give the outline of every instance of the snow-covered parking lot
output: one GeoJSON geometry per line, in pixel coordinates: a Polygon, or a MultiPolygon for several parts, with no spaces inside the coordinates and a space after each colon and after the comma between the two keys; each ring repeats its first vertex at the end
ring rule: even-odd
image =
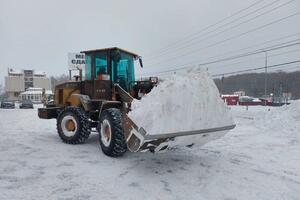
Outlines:
{"type": "Polygon", "coordinates": [[[122,158],[109,158],[100,151],[97,134],[93,134],[84,145],[68,145],[61,142],[56,132],[55,120],[42,120],[37,117],[37,110],[24,110],[16,109],[10,110],[0,109],[0,200],[29,199],[169,199],[225,199],[229,200],[238,199],[264,199],[268,200],[283,199],[300,199],[300,101],[295,101],[291,105],[278,108],[260,107],[249,107],[248,111],[243,107],[231,107],[231,111],[238,126],[221,139],[211,142],[202,147],[182,148],[157,154],[147,153],[128,153],[122,158]]]}

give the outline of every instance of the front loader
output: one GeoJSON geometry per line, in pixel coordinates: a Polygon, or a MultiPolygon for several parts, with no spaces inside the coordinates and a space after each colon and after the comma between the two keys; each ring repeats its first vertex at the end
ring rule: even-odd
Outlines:
{"type": "Polygon", "coordinates": [[[84,143],[88,138],[91,132],[96,129],[99,133],[99,140],[102,151],[109,156],[116,157],[121,156],[125,153],[127,149],[133,152],[142,151],[150,151],[154,152],[162,150],[168,146],[168,142],[179,136],[187,136],[197,134],[201,134],[205,136],[210,133],[222,132],[234,128],[235,125],[195,131],[191,131],[161,134],[152,136],[147,134],[146,130],[136,124],[127,115],[131,108],[131,102],[135,99],[139,99],[145,94],[150,92],[158,83],[158,77],[151,77],[145,80],[136,81],[135,76],[134,61],[138,59],[142,68],[141,57],[134,53],[116,47],[111,48],[83,51],[86,60],[85,73],[85,79],[80,78],[75,81],[70,81],[60,84],[55,87],[54,98],[54,103],[46,105],[46,107],[38,109],[38,116],[43,119],[56,119],[58,133],[63,142],[70,144],[77,144],[84,143]]]}

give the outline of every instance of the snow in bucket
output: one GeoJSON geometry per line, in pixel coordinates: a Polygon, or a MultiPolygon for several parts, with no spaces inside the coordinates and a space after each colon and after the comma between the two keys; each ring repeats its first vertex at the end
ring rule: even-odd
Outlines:
{"type": "Polygon", "coordinates": [[[183,74],[175,74],[160,82],[157,87],[153,88],[151,92],[143,97],[141,100],[134,100],[132,103],[132,110],[129,114],[129,116],[139,127],[143,127],[149,135],[195,130],[206,129],[232,125],[233,121],[228,108],[220,97],[219,92],[214,82],[209,75],[207,71],[201,68],[194,68],[183,74]]]}

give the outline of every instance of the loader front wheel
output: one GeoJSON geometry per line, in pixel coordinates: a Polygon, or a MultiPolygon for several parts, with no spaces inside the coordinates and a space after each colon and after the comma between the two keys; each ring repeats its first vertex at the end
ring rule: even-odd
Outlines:
{"type": "Polygon", "coordinates": [[[112,157],[117,157],[121,156],[126,152],[127,148],[127,146],[122,127],[122,115],[120,110],[116,108],[111,108],[104,111],[103,112],[100,117],[99,126],[98,124],[99,139],[100,145],[103,152],[105,154],[112,157]]]}
{"type": "Polygon", "coordinates": [[[90,134],[89,121],[87,117],[82,109],[77,107],[73,107],[69,106],[71,107],[67,107],[62,111],[58,114],[57,121],[57,130],[59,135],[63,142],[70,144],[77,144],[84,143],[88,138],[90,134]]]}

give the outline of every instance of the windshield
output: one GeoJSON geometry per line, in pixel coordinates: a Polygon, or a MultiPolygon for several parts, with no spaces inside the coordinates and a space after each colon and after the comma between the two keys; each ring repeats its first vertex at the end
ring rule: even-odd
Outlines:
{"type": "Polygon", "coordinates": [[[25,104],[23,103],[31,104],[33,103],[29,100],[23,100],[22,103],[25,104]]]}
{"type": "Polygon", "coordinates": [[[14,102],[10,101],[4,101],[1,103],[6,104],[14,104],[14,102]]]}
{"type": "Polygon", "coordinates": [[[122,52],[121,53],[121,58],[119,62],[116,62],[112,60],[112,79],[113,83],[116,83],[120,85],[124,90],[128,91],[129,89],[129,84],[131,84],[134,80],[135,82],[134,69],[134,60],[132,55],[122,52]]]}

